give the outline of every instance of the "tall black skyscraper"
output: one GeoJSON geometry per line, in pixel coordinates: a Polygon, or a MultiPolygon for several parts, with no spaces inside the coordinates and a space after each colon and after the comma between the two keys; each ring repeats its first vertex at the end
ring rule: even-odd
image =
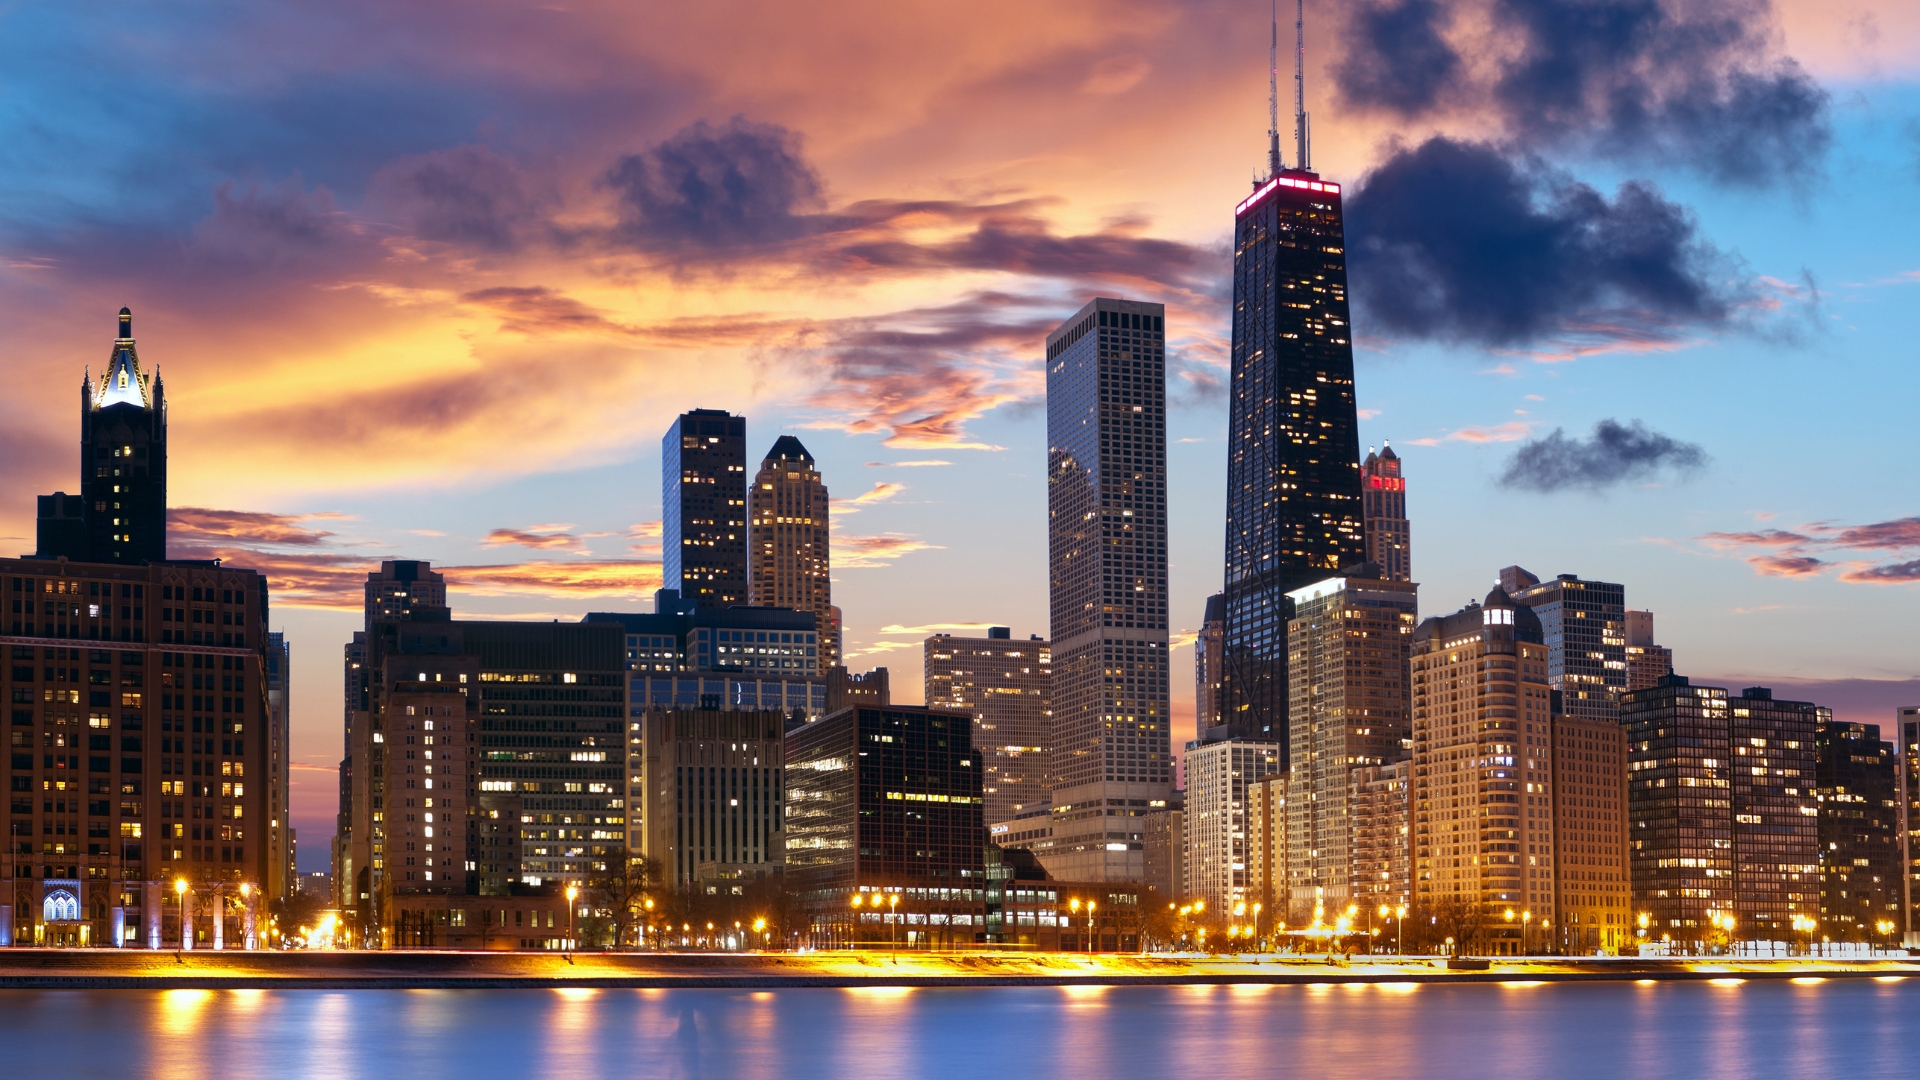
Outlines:
{"type": "Polygon", "coordinates": [[[38,498],[37,555],[47,558],[66,557],[74,561],[129,564],[158,563],[165,560],[167,418],[163,386],[158,376],[141,373],[131,329],[132,314],[124,306],[119,313],[118,334],[106,369],[97,387],[86,377],[81,388],[81,494],[77,499],[62,492],[38,498]]]}
{"type": "Polygon", "coordinates": [[[747,486],[744,418],[720,410],[698,409],[679,416],[663,438],[663,585],[704,608],[748,603],[747,486]]]}
{"type": "Polygon", "coordinates": [[[1277,129],[1270,132],[1270,176],[1236,209],[1225,577],[1226,615],[1222,721],[1236,737],[1283,738],[1287,728],[1287,594],[1365,558],[1341,188],[1308,170],[1305,109],[1298,108],[1298,168],[1280,168],[1277,129]]]}

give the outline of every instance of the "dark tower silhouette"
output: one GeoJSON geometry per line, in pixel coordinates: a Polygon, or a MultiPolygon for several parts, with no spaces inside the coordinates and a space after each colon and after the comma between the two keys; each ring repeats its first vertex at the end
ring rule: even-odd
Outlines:
{"type": "Polygon", "coordinates": [[[36,555],[46,558],[65,557],[74,561],[129,564],[156,563],[166,560],[166,525],[167,417],[162,379],[141,372],[131,327],[131,311],[123,307],[119,313],[118,335],[99,385],[93,385],[89,372],[81,385],[81,495],[77,499],[62,492],[40,497],[36,555]]]}

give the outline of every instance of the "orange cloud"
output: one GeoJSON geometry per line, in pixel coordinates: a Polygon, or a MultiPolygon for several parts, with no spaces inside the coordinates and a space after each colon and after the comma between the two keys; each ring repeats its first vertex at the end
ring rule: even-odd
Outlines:
{"type": "Polygon", "coordinates": [[[831,561],[834,569],[872,568],[884,566],[909,553],[926,550],[938,550],[941,546],[926,543],[912,537],[896,533],[887,533],[878,535],[852,536],[838,535],[833,538],[831,561]]]}
{"type": "Polygon", "coordinates": [[[343,517],[333,513],[290,515],[259,512],[244,512],[192,507],[176,507],[168,509],[167,520],[170,536],[187,543],[230,542],[305,547],[322,544],[335,534],[331,532],[308,528],[300,523],[304,521],[343,517]]]}
{"type": "Polygon", "coordinates": [[[836,500],[830,510],[831,514],[846,514],[857,513],[861,507],[886,501],[907,488],[905,484],[890,482],[878,482],[870,490],[848,499],[836,500]]]}
{"type": "Polygon", "coordinates": [[[662,564],[651,560],[605,560],[557,563],[540,561],[518,564],[438,567],[446,576],[450,588],[478,595],[528,595],[586,597],[622,597],[636,600],[662,587],[662,564]]]}
{"type": "Polygon", "coordinates": [[[495,528],[481,541],[488,546],[514,545],[539,550],[557,549],[583,552],[587,550],[582,538],[566,531],[571,526],[559,525],[548,525],[525,529],[495,528]]]}

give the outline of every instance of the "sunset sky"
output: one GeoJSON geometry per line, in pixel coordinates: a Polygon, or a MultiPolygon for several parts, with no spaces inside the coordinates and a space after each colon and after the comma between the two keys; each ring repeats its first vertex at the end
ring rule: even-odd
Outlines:
{"type": "MultiPolygon", "coordinates": [[[[107,358],[119,306],[131,306],[142,363],[163,373],[170,404],[171,554],[261,568],[295,655],[296,809],[304,869],[324,866],[340,747],[340,647],[360,621],[358,583],[381,558],[426,558],[450,574],[456,616],[574,620],[587,610],[648,610],[659,580],[660,436],[676,412],[703,406],[746,414],[750,458],[793,433],[813,451],[835,499],[835,586],[853,667],[890,666],[898,698],[919,700],[919,641],[935,628],[1047,633],[1042,337],[1094,294],[1168,305],[1175,736],[1192,733],[1191,633],[1222,574],[1230,224],[1266,154],[1268,6],[1252,2],[512,4],[254,3],[12,5],[0,11],[0,308],[0,542],[31,552],[35,493],[77,489],[78,382],[107,358]]],[[[1363,443],[1390,439],[1405,460],[1423,614],[1443,614],[1484,593],[1503,564],[1621,582],[1695,681],[1770,685],[1875,723],[1920,700],[1920,484],[1913,479],[1920,276],[1920,6],[1904,0],[1386,0],[1340,4],[1308,3],[1307,92],[1316,169],[1346,185],[1363,443]]]]}

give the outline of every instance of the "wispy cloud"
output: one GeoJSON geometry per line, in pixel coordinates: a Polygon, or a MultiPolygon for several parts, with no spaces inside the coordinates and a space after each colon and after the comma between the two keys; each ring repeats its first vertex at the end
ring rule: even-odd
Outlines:
{"type": "MultiPolygon", "coordinates": [[[[1707,549],[1733,553],[1756,552],[1743,556],[1759,575],[1778,577],[1814,577],[1838,567],[1837,580],[1853,584],[1898,585],[1920,581],[1920,559],[1891,562],[1877,565],[1862,559],[1834,558],[1850,552],[1894,551],[1903,552],[1920,549],[1920,518],[1911,517],[1851,526],[1816,521],[1793,530],[1775,528],[1741,531],[1715,531],[1693,538],[1707,549]]],[[[1764,521],[1778,515],[1768,513],[1754,515],[1764,521]]]]}
{"type": "Polygon", "coordinates": [[[941,546],[927,543],[907,535],[896,533],[885,533],[876,535],[835,535],[832,541],[832,561],[835,570],[886,566],[905,555],[923,550],[937,550],[941,546]]]}
{"type": "Polygon", "coordinates": [[[1467,427],[1453,430],[1442,436],[1410,440],[1409,445],[1428,446],[1437,446],[1444,442],[1455,441],[1477,444],[1511,442],[1518,441],[1527,437],[1533,427],[1532,423],[1521,421],[1511,421],[1495,425],[1467,427]]]}
{"type": "Polygon", "coordinates": [[[532,526],[524,529],[498,528],[491,531],[481,542],[486,546],[518,546],[536,550],[561,550],[584,553],[588,550],[583,537],[572,534],[570,524],[532,526]]]}
{"type": "Polygon", "coordinates": [[[233,543],[299,547],[312,547],[324,544],[334,536],[333,532],[307,527],[304,522],[317,520],[340,519],[345,516],[336,513],[284,514],[222,510],[196,507],[177,507],[167,510],[169,537],[186,544],[233,543]]]}
{"type": "Polygon", "coordinates": [[[906,635],[922,637],[943,633],[978,634],[997,624],[989,623],[930,623],[911,626],[891,624],[880,629],[878,633],[884,635],[906,635]]]}
{"type": "Polygon", "coordinates": [[[865,463],[867,467],[935,467],[952,465],[951,461],[932,459],[894,462],[884,462],[874,461],[865,463]]]}
{"type": "Polygon", "coordinates": [[[906,489],[906,485],[892,482],[878,482],[869,490],[851,498],[834,500],[829,512],[833,514],[847,514],[858,513],[862,507],[887,501],[906,489]]]}

